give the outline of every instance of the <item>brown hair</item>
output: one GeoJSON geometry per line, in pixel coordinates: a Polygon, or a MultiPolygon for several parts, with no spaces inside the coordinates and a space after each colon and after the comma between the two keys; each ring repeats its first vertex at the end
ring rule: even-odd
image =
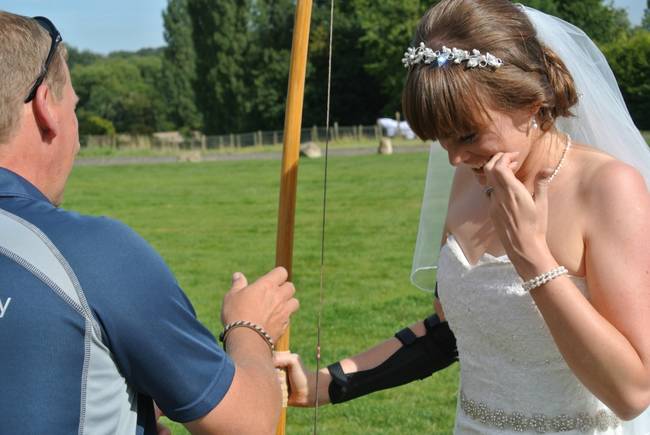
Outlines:
{"type": "Polygon", "coordinates": [[[422,139],[435,139],[461,135],[475,131],[489,121],[486,109],[504,112],[539,109],[540,128],[548,132],[558,116],[571,116],[570,108],[578,101],[573,79],[561,59],[551,50],[538,41],[535,30],[522,9],[507,0],[443,0],[426,12],[419,23],[412,46],[417,46],[422,42],[435,51],[445,46],[468,50],[476,49],[484,54],[488,52],[503,60],[501,68],[467,68],[466,63],[458,64],[449,63],[441,67],[419,64],[410,67],[402,98],[405,116],[414,132],[422,139]]]}
{"type": "MultiPolygon", "coordinates": [[[[24,101],[31,87],[42,70],[51,42],[50,36],[35,20],[6,12],[0,10],[0,144],[7,143],[18,126],[21,118],[24,101]]],[[[52,60],[46,76],[45,83],[52,91],[57,99],[61,99],[66,82],[65,67],[67,53],[63,44],[59,44],[56,54],[52,60]]]]}

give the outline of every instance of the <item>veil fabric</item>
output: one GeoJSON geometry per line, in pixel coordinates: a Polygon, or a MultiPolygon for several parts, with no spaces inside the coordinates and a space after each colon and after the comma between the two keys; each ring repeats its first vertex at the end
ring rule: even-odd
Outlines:
{"type": "MultiPolygon", "coordinates": [[[[636,168],[643,176],[650,190],[650,149],[632,121],[619,89],[614,75],[603,54],[586,34],[579,28],[558,18],[519,4],[535,28],[539,41],[554,51],[563,61],[574,79],[579,98],[577,105],[572,108],[575,117],[556,119],[556,125],[559,130],[568,133],[574,141],[592,146],[636,168]]],[[[434,143],[431,148],[410,282],[422,290],[433,291],[435,284],[435,273],[441,233],[441,227],[434,224],[440,204],[432,198],[439,187],[435,184],[434,143]]],[[[639,417],[623,424],[624,435],[650,435],[650,408],[639,417]]]]}
{"type": "MultiPolygon", "coordinates": [[[[580,96],[578,105],[574,108],[575,118],[563,118],[557,120],[557,125],[560,130],[568,133],[575,140],[597,148],[636,168],[644,177],[650,190],[650,149],[634,124],[627,109],[614,76],[603,54],[583,31],[569,23],[531,8],[523,7],[528,17],[536,28],[538,39],[554,51],[563,60],[574,79],[580,96]]],[[[623,423],[623,435],[650,435],[650,407],[634,420],[623,423]]]]}

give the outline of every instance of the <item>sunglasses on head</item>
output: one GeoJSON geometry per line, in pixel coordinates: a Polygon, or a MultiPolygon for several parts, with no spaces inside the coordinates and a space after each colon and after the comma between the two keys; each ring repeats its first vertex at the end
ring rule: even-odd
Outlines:
{"type": "Polygon", "coordinates": [[[51,43],[49,51],[41,72],[32,86],[28,95],[24,101],[24,103],[30,102],[35,96],[38,88],[43,82],[47,74],[51,62],[54,57],[58,45],[62,40],[62,36],[51,21],[47,18],[38,16],[33,18],[39,25],[47,31],[51,38],[51,43]]]}

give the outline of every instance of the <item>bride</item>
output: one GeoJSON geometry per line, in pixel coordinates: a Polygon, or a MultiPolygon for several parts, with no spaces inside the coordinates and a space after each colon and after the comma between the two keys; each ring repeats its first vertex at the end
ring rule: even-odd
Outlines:
{"type": "Polygon", "coordinates": [[[439,141],[455,170],[435,273],[437,239],[431,224],[434,211],[429,201],[433,177],[427,177],[412,279],[420,289],[437,289],[436,315],[401,331],[394,337],[359,355],[339,361],[317,374],[306,371],[296,355],[277,354],[276,365],[288,368],[291,391],[289,403],[294,406],[336,403],[425,377],[459,359],[461,372],[455,430],[456,434],[573,433],[641,435],[650,431],[650,372],[650,194],[650,152],[630,118],[612,74],[602,54],[581,30],[559,19],[505,0],[443,0],[424,15],[402,63],[409,69],[403,96],[404,113],[417,136],[439,141]]]}

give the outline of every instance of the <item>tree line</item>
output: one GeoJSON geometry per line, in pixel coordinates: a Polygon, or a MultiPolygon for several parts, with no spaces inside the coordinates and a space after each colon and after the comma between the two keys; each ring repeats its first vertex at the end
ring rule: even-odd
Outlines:
{"type": "MultiPolygon", "coordinates": [[[[163,12],[165,47],[134,52],[115,52],[106,56],[69,48],[69,61],[74,85],[80,98],[78,115],[81,134],[148,133],[167,130],[198,131],[211,134],[280,129],[283,123],[295,5],[295,0],[169,0],[163,12]]],[[[372,124],[379,116],[391,116],[400,109],[400,98],[405,72],[400,61],[420,17],[435,2],[418,0],[341,0],[336,3],[336,13],[334,22],[331,119],[342,125],[372,124]]],[[[639,129],[650,129],[650,0],[641,25],[632,27],[625,11],[604,0],[529,0],[520,2],[560,17],[582,28],[604,51],[617,78],[624,97],[639,129]]],[[[306,126],[324,124],[328,65],[329,21],[329,0],[314,0],[303,121],[306,126]]]]}

